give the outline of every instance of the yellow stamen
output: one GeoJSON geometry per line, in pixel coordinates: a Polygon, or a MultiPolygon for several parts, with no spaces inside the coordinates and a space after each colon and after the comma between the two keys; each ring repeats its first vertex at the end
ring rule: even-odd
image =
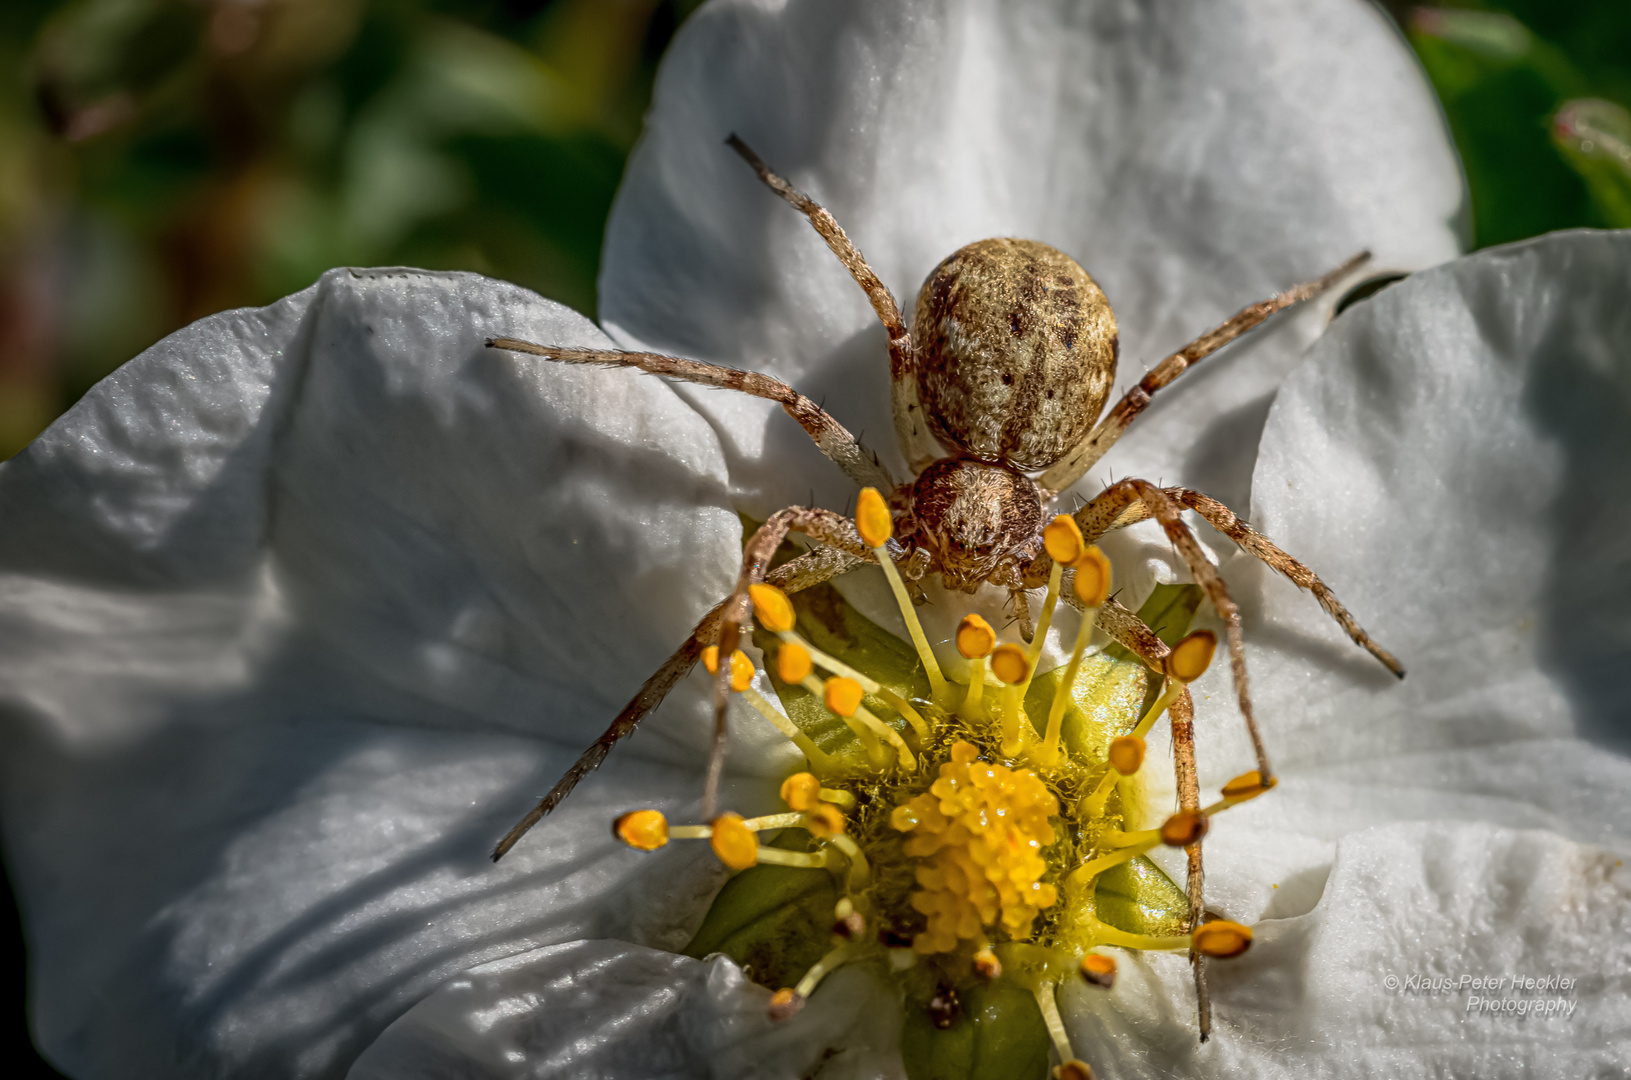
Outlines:
{"type": "Polygon", "coordinates": [[[1063,566],[1074,566],[1084,553],[1085,541],[1075,521],[1069,515],[1057,515],[1043,531],[1044,549],[1054,562],[1063,566]]]}
{"type": "Polygon", "coordinates": [[[727,813],[714,819],[711,825],[710,845],[720,861],[732,870],[744,870],[757,864],[759,847],[756,834],[748,827],[740,815],[727,813]]]}
{"type": "MultiPolygon", "coordinates": [[[[1083,613],[1064,677],[1057,685],[1048,715],[1043,742],[1033,755],[1039,766],[1045,769],[1052,769],[1058,760],[1064,710],[1072,694],[1082,659],[1093,631],[1098,609],[1090,608],[1083,613]]],[[[1061,516],[1058,520],[1071,521],[1068,517],[1061,516]]]]}
{"type": "MultiPolygon", "coordinates": [[[[732,652],[730,667],[730,688],[739,693],[748,689],[751,685],[755,670],[753,663],[741,649],[732,652]]],[[[718,672],[718,646],[708,646],[703,650],[702,660],[710,676],[718,672]]]]}
{"type": "Polygon", "coordinates": [[[795,744],[812,765],[825,770],[833,768],[835,763],[832,757],[818,747],[810,737],[766,699],[749,685],[740,689],[744,698],[782,734],[795,744]]]}
{"type": "Polygon", "coordinates": [[[1051,1040],[1062,1062],[1070,1063],[1076,1060],[1065,1028],[1058,1010],[1054,992],[1054,982],[1044,981],[1032,988],[1051,1040]]]}
{"type": "Polygon", "coordinates": [[[821,803],[811,808],[806,815],[804,823],[812,835],[819,839],[826,839],[845,832],[845,820],[843,814],[835,807],[829,804],[821,803]]]}
{"type": "Polygon", "coordinates": [[[1247,951],[1252,943],[1253,935],[1249,927],[1227,920],[1218,919],[1204,924],[1196,930],[1193,936],[1193,946],[1196,952],[1209,957],[1224,959],[1236,957],[1247,951]]]}
{"type": "Polygon", "coordinates": [[[904,583],[885,546],[893,531],[892,520],[884,532],[882,522],[889,519],[887,507],[882,507],[880,519],[878,507],[882,505],[882,498],[875,489],[866,488],[861,491],[857,506],[857,525],[863,540],[872,551],[888,581],[904,620],[914,647],[925,670],[931,689],[931,698],[942,708],[949,709],[951,705],[950,689],[931,648],[904,583]],[[870,534],[880,542],[872,543],[868,532],[861,529],[862,517],[868,518],[867,530],[877,526],[879,530],[870,534]]]}
{"type": "Polygon", "coordinates": [[[793,992],[799,997],[807,999],[829,972],[847,962],[852,958],[857,950],[857,945],[845,944],[832,950],[822,957],[800,980],[793,992]]]}
{"type": "Polygon", "coordinates": [[[996,646],[996,635],[994,630],[982,616],[971,612],[961,620],[955,636],[956,645],[961,655],[971,660],[988,656],[996,646]]]}
{"type": "Polygon", "coordinates": [[[972,959],[976,974],[988,981],[994,980],[1000,977],[1002,973],[1002,965],[994,951],[987,947],[976,952],[972,959]]]}
{"type": "MultiPolygon", "coordinates": [[[[845,716],[839,714],[843,720],[860,742],[869,759],[875,766],[882,767],[888,763],[888,750],[880,740],[877,731],[858,715],[845,716]]],[[[826,688],[822,680],[812,675],[804,679],[803,688],[824,700],[826,695],[826,688]]]]}
{"type": "Polygon", "coordinates": [[[1163,823],[1159,830],[1161,843],[1173,847],[1185,847],[1202,839],[1209,829],[1209,818],[1203,811],[1188,809],[1180,809],[1163,823]]]}
{"type": "Polygon", "coordinates": [[[1113,988],[1117,972],[1117,964],[1114,958],[1103,954],[1090,952],[1083,957],[1080,966],[1083,978],[1090,984],[1106,989],[1113,988]]]}
{"type": "Polygon", "coordinates": [[[756,622],[766,631],[778,634],[793,630],[796,620],[794,609],[788,596],[777,587],[762,583],[756,583],[748,587],[756,622]]]}
{"type": "Polygon", "coordinates": [[[1247,801],[1276,786],[1278,781],[1273,777],[1265,784],[1258,770],[1252,770],[1233,779],[1223,786],[1221,794],[1231,803],[1247,801]]]}
{"type": "Polygon", "coordinates": [[[769,1008],[769,1017],[774,1023],[786,1020],[801,1010],[805,1002],[804,998],[791,988],[783,988],[778,990],[773,994],[769,1008]]]}
{"type": "Polygon", "coordinates": [[[1108,752],[1108,761],[1114,771],[1123,776],[1132,776],[1139,770],[1146,754],[1145,740],[1137,736],[1122,736],[1112,740],[1108,752]]]}
{"type": "MultiPolygon", "coordinates": [[[[1184,690],[1186,684],[1170,676],[1163,681],[1162,690],[1127,738],[1142,739],[1160,717],[1184,690]]],[[[1121,774],[1112,767],[1101,779],[1091,794],[1079,802],[1078,813],[1089,820],[1100,816],[1110,793],[1121,774]]]]}
{"type": "Polygon", "coordinates": [[[1191,633],[1174,646],[1165,661],[1166,672],[1169,677],[1186,684],[1195,681],[1207,670],[1215,651],[1217,642],[1216,635],[1206,629],[1191,633]]]}
{"type": "Polygon", "coordinates": [[[853,808],[856,804],[855,797],[848,791],[823,787],[819,792],[820,800],[848,809],[853,808]]]}
{"type": "Polygon", "coordinates": [[[1149,830],[1143,833],[1125,835],[1141,837],[1137,842],[1131,842],[1110,853],[1081,864],[1068,877],[1068,883],[1075,889],[1085,888],[1098,874],[1149,851],[1162,842],[1158,830],[1149,830]]]}
{"type": "Polygon", "coordinates": [[[930,734],[929,725],[911,704],[888,687],[884,686],[863,673],[809,644],[792,631],[781,635],[784,643],[797,645],[810,657],[814,664],[831,674],[848,678],[860,683],[866,693],[880,696],[910,724],[920,739],[927,740],[930,734]]]}
{"type": "Polygon", "coordinates": [[[1111,563],[1097,545],[1088,548],[1073,566],[1073,590],[1085,608],[1094,609],[1102,606],[1107,599],[1111,588],[1112,578],[1111,563]]]}
{"type": "Polygon", "coordinates": [[[1011,758],[1023,748],[1022,711],[1021,707],[1023,686],[1028,680],[1031,669],[1025,650],[1014,644],[1002,644],[993,651],[990,660],[993,673],[1007,686],[1003,692],[1001,711],[1002,731],[1002,752],[1011,758]]]}
{"type": "Polygon", "coordinates": [[[1094,1074],[1090,1066],[1078,1059],[1072,1059],[1064,1062],[1054,1070],[1055,1080],[1094,1080],[1094,1074]]]}
{"type": "Polygon", "coordinates": [[[870,880],[870,864],[856,842],[846,834],[838,833],[828,837],[828,842],[832,848],[837,850],[849,863],[848,888],[852,891],[860,891],[870,880]]]}
{"type": "Polygon", "coordinates": [[[847,721],[854,720],[864,724],[876,736],[887,742],[895,748],[902,768],[912,770],[916,768],[916,760],[898,732],[862,706],[863,688],[856,680],[841,676],[828,678],[822,687],[823,699],[829,709],[847,721]]]}
{"type": "Polygon", "coordinates": [[[892,516],[882,495],[875,488],[865,487],[859,494],[856,505],[855,522],[863,543],[869,548],[875,549],[883,547],[895,535],[892,516]]]}
{"type": "Polygon", "coordinates": [[[982,718],[981,708],[985,686],[986,660],[982,657],[977,657],[970,660],[969,671],[969,685],[963,701],[957,711],[958,715],[967,720],[977,720],[982,718]]]}
{"type": "Polygon", "coordinates": [[[788,777],[781,786],[780,797],[794,811],[807,811],[819,801],[820,784],[815,776],[807,772],[801,772],[788,777]]]}
{"type": "Polygon", "coordinates": [[[833,869],[834,861],[827,850],[806,853],[765,846],[759,846],[756,851],[757,862],[798,868],[819,869],[833,869]]]}
{"type": "MultiPolygon", "coordinates": [[[[1033,673],[1045,643],[1058,602],[1063,568],[1057,561],[1052,566],[1049,576],[1047,589],[1039,619],[1026,655],[1033,673]]],[[[1029,603],[1022,595],[1021,602],[1029,603]]]]}
{"type": "Polygon", "coordinates": [[[809,650],[797,641],[783,641],[777,652],[778,674],[782,681],[795,685],[802,684],[804,680],[812,674],[813,664],[809,650]]]}
{"type": "Polygon", "coordinates": [[[614,823],[614,834],[629,846],[638,850],[649,851],[662,847],[668,842],[669,830],[665,815],[660,810],[647,809],[629,812],[618,817],[614,823]]]}

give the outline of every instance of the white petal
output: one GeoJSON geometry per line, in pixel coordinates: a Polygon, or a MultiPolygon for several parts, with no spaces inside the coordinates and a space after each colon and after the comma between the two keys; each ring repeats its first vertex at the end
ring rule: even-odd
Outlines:
{"type": "Polygon", "coordinates": [[[749,982],[735,965],[720,955],[705,962],[617,942],[584,941],[521,954],[473,969],[448,982],[394,1023],[354,1065],[348,1080],[428,1080],[454,1075],[479,1080],[509,1080],[569,1076],[614,1080],[621,1078],[796,1078],[810,1075],[898,1077],[898,1012],[864,972],[846,968],[834,974],[802,1012],[778,1025],[767,1018],[769,992],[749,982]]]}
{"type": "Polygon", "coordinates": [[[1260,924],[1252,950],[1239,959],[1208,964],[1214,1007],[1214,1038],[1203,1046],[1196,1040],[1188,965],[1180,954],[1124,964],[1113,995],[1076,986],[1064,998],[1085,1057],[1110,1075],[1480,1077],[1613,1076],[1631,1052],[1623,1019],[1631,1008],[1631,873],[1618,856],[1540,831],[1514,831],[1478,824],[1416,822],[1366,830],[1342,840],[1321,902],[1307,915],[1260,924]],[[1433,994],[1412,980],[1452,979],[1453,989],[1433,994]],[[1513,977],[1558,982],[1514,988],[1513,977]],[[1472,979],[1505,980],[1475,988],[1472,979]]]}
{"type": "MultiPolygon", "coordinates": [[[[1042,239],[1072,254],[1099,279],[1119,314],[1124,387],[1158,359],[1243,306],[1326,270],[1363,247],[1375,251],[1378,267],[1423,267],[1453,255],[1462,185],[1435,101],[1397,33],[1377,9],[1352,1],[1091,6],[1061,0],[795,4],[740,0],[708,6],[685,26],[665,60],[645,138],[634,154],[609,226],[601,286],[603,321],[618,338],[774,373],[822,401],[904,473],[890,432],[884,336],[860,292],[801,217],[763,188],[722,139],[734,131],[835,215],[909,312],[927,271],[961,244],[996,234],[1042,239]]],[[[1166,395],[1106,464],[1117,471],[1201,483],[1227,499],[1244,496],[1256,434],[1277,379],[1324,323],[1312,310],[1214,362],[1166,395]]],[[[852,492],[779,410],[716,392],[684,391],[719,423],[735,482],[758,510],[808,497],[841,508],[852,492]]]]}
{"type": "MultiPolygon", "coordinates": [[[[1321,574],[1360,619],[1410,670],[1399,684],[1343,636],[1306,594],[1236,557],[1226,571],[1243,594],[1260,582],[1263,596],[1246,628],[1252,684],[1269,746],[1286,783],[1270,796],[1221,818],[1209,844],[1209,882],[1248,919],[1275,905],[1247,856],[1254,849],[1272,863],[1288,854],[1287,833],[1319,841],[1273,873],[1319,873],[1332,841],[1351,829],[1390,820],[1453,817],[1554,830],[1577,839],[1624,844],[1631,835],[1631,764],[1617,751],[1627,742],[1627,714],[1617,677],[1631,662],[1631,571],[1621,553],[1631,525],[1631,370],[1622,362],[1631,345],[1624,297],[1631,286],[1631,234],[1573,233],[1483,252],[1395,285],[1341,317],[1282,391],[1268,422],[1255,484],[1257,525],[1321,574]]],[[[1198,736],[1205,785],[1250,766],[1225,694],[1215,692],[1198,736]]]]}
{"type": "Polygon", "coordinates": [[[591,345],[606,339],[580,316],[515,287],[469,275],[339,270],[273,308],[216,315],[168,339],[109,378],[25,453],[0,468],[0,684],[7,853],[33,943],[37,1029],[48,1053],[78,1076],[334,1073],[410,1002],[470,964],[586,934],[682,945],[718,873],[675,852],[647,860],[615,847],[606,825],[613,813],[642,803],[686,811],[707,724],[701,685],[682,691],[619,761],[495,870],[485,857],[492,843],[557,777],[728,584],[741,531],[726,503],[723,461],[707,427],[659,381],[540,363],[482,348],[492,333],[591,345]],[[655,880],[670,900],[650,903],[643,882],[655,880]]]}

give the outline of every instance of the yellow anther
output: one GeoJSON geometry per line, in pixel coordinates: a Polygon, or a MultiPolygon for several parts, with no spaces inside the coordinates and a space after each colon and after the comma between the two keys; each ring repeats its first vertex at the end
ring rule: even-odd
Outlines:
{"type": "Polygon", "coordinates": [[[818,804],[820,793],[820,783],[812,773],[802,772],[786,778],[780,790],[780,798],[794,811],[806,811],[818,804]]]}
{"type": "Polygon", "coordinates": [[[1016,685],[1025,681],[1030,671],[1025,649],[1013,644],[1003,644],[995,648],[990,657],[992,671],[1001,681],[1010,685],[1016,685]]]}
{"type": "Polygon", "coordinates": [[[1165,662],[1166,672],[1170,677],[1183,683],[1193,682],[1205,672],[1211,661],[1217,645],[1216,635],[1210,631],[1200,630],[1190,634],[1173,647],[1165,662]]]}
{"type": "Polygon", "coordinates": [[[796,621],[793,607],[787,595],[777,587],[762,583],[756,583],[749,586],[749,594],[753,605],[755,618],[760,627],[770,632],[779,634],[793,630],[796,621]]]}
{"type": "Polygon", "coordinates": [[[835,807],[824,803],[820,803],[808,810],[805,819],[805,825],[812,835],[820,839],[826,839],[845,832],[845,816],[835,807]]]}
{"type": "Polygon", "coordinates": [[[718,673],[718,646],[711,645],[704,648],[701,654],[701,659],[707,672],[711,675],[718,673]]]}
{"type": "Polygon", "coordinates": [[[850,717],[855,715],[861,704],[864,692],[860,682],[839,675],[826,680],[824,684],[824,702],[830,710],[842,717],[850,717]]]}
{"type": "Polygon", "coordinates": [[[778,675],[783,682],[794,685],[802,684],[804,680],[812,674],[813,664],[809,650],[796,641],[784,641],[777,650],[778,675]]]}
{"type": "MultiPolygon", "coordinates": [[[[753,662],[740,650],[735,650],[731,656],[730,683],[732,690],[743,693],[751,685],[754,673],[753,662]]],[[[708,646],[703,650],[702,660],[706,669],[710,675],[717,674],[718,668],[718,646],[708,646]]]]}
{"type": "Polygon", "coordinates": [[[723,864],[733,870],[743,870],[758,864],[758,842],[756,834],[745,823],[740,814],[726,813],[716,818],[711,824],[710,844],[714,852],[723,864]]]}
{"type": "Polygon", "coordinates": [[[665,815],[654,808],[629,812],[618,817],[614,823],[614,834],[631,847],[644,851],[650,851],[662,847],[668,842],[669,832],[665,815]]]}
{"type": "Polygon", "coordinates": [[[894,533],[892,516],[882,495],[873,487],[862,488],[857,499],[855,521],[859,534],[867,547],[875,549],[884,546],[894,533]]]}
{"type": "Polygon", "coordinates": [[[1262,780],[1261,773],[1256,769],[1230,780],[1222,789],[1223,797],[1232,802],[1246,801],[1259,795],[1277,785],[1277,779],[1271,776],[1266,785],[1262,780]]]}
{"type": "Polygon", "coordinates": [[[839,899],[835,904],[833,934],[843,940],[858,940],[865,931],[865,919],[855,908],[852,900],[846,896],[839,899]]]}
{"type": "Polygon", "coordinates": [[[1209,829],[1209,818],[1200,811],[1186,808],[1180,810],[1167,819],[1160,828],[1159,832],[1161,843],[1173,847],[1185,847],[1200,840],[1209,829]]]}
{"type": "Polygon", "coordinates": [[[1044,548],[1051,559],[1062,566],[1073,566],[1081,557],[1085,548],[1085,543],[1079,528],[1073,519],[1067,515],[1058,515],[1043,530],[1044,548]]]}
{"type": "Polygon", "coordinates": [[[1222,959],[1232,958],[1243,954],[1251,946],[1253,935],[1250,928],[1228,920],[1219,919],[1202,924],[1193,934],[1193,946],[1196,952],[1206,956],[1222,959]]]}
{"type": "Polygon", "coordinates": [[[1112,768],[1123,776],[1131,776],[1138,771],[1145,757],[1146,745],[1142,738],[1135,736],[1121,736],[1111,742],[1108,752],[1108,761],[1112,768]]]}
{"type": "Polygon", "coordinates": [[[976,972],[980,977],[989,981],[999,978],[1002,973],[1002,965],[994,951],[989,948],[984,948],[974,954],[972,960],[976,972]]]}
{"type": "Polygon", "coordinates": [[[980,615],[971,613],[963,618],[958,627],[956,634],[956,645],[961,655],[968,659],[983,658],[991,653],[996,644],[995,632],[988,622],[980,615]]]}
{"type": "Polygon", "coordinates": [[[1054,1073],[1056,1080],[1094,1080],[1094,1074],[1090,1066],[1078,1059],[1072,1059],[1065,1062],[1055,1068],[1054,1073]]]}
{"type": "Polygon", "coordinates": [[[1077,597],[1086,608],[1095,608],[1102,606],[1108,597],[1112,583],[1112,569],[1108,558],[1097,545],[1087,548],[1074,564],[1073,588],[1077,597]]]}
{"type": "Polygon", "coordinates": [[[804,998],[791,988],[783,988],[778,990],[773,994],[769,1008],[769,1018],[773,1021],[778,1022],[786,1020],[798,1012],[804,1006],[804,998]]]}
{"type": "Polygon", "coordinates": [[[1082,976],[1088,983],[1109,990],[1114,984],[1117,972],[1117,964],[1113,957],[1098,953],[1088,953],[1083,957],[1080,967],[1082,976]]]}

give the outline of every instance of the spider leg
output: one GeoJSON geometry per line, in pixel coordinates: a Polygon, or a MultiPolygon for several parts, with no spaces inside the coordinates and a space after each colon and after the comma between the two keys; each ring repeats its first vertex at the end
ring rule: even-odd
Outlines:
{"type": "MultiPolygon", "coordinates": [[[[1174,753],[1175,776],[1180,808],[1190,810],[1200,810],[1200,804],[1193,731],[1194,707],[1190,691],[1186,688],[1171,704],[1169,711],[1174,753]]],[[[1185,848],[1187,859],[1186,889],[1189,902],[1189,922],[1191,931],[1200,925],[1204,912],[1204,873],[1201,842],[1197,840],[1185,848]]],[[[1189,955],[1196,987],[1200,1042],[1206,1042],[1210,1036],[1211,1016],[1209,995],[1205,979],[1202,955],[1192,949],[1189,955]]]]}
{"type": "Polygon", "coordinates": [[[744,141],[733,133],[725,141],[750,165],[769,188],[808,218],[814,229],[865,292],[889,339],[892,415],[897,440],[912,472],[916,474],[944,453],[927,425],[927,417],[918,392],[914,349],[910,333],[895,298],[829,212],[770,169],[744,141]]]}
{"type": "Polygon", "coordinates": [[[1110,524],[1118,520],[1135,500],[1144,502],[1153,514],[1220,616],[1224,619],[1232,672],[1239,707],[1245,721],[1262,777],[1266,780],[1272,776],[1266,752],[1250,701],[1239,612],[1217,570],[1206,557],[1193,533],[1182,519],[1179,505],[1160,488],[1147,481],[1129,478],[1115,483],[1076,512],[1074,518],[1084,538],[1090,542],[1103,534],[1110,524]]]}
{"type": "MultiPolygon", "coordinates": [[[[851,565],[863,561],[876,561],[872,552],[863,542],[852,519],[822,508],[790,507],[772,514],[746,542],[741,570],[735,590],[719,609],[718,644],[721,657],[731,656],[740,640],[741,628],[751,609],[749,587],[767,579],[766,566],[790,530],[803,532],[818,543],[854,560],[851,565]]],[[[715,675],[713,704],[715,721],[713,743],[705,782],[702,809],[704,820],[713,818],[723,766],[729,697],[729,664],[721,662],[715,675]]]]}
{"type": "MultiPolygon", "coordinates": [[[[716,635],[726,600],[715,605],[698,623],[689,637],[669,659],[647,680],[599,738],[580,757],[535,808],[522,818],[496,846],[491,857],[495,862],[502,858],[529,829],[561,803],[582,779],[602,764],[616,743],[633,731],[640,720],[657,706],[696,663],[704,648],[716,635]]],[[[861,560],[847,553],[829,548],[819,548],[781,565],[766,575],[766,580],[791,593],[817,585],[853,569],[861,560]]]]}
{"type": "Polygon", "coordinates": [[[895,481],[875,454],[812,400],[771,376],[687,359],[651,353],[546,346],[510,338],[487,339],[487,347],[525,353],[564,363],[636,368],[644,372],[697,384],[733,390],[780,403],[786,412],[805,429],[820,450],[858,485],[894,491],[895,481]]]}
{"type": "Polygon", "coordinates": [[[1163,360],[1132,387],[1091,432],[1064,457],[1044,472],[1038,481],[1043,488],[1055,492],[1061,491],[1082,477],[1114,444],[1149,403],[1155,393],[1169,384],[1190,367],[1258,325],[1274,313],[1326,291],[1371,257],[1369,252],[1361,252],[1319,279],[1296,286],[1271,298],[1246,307],[1229,319],[1163,360]]]}
{"type": "MultiPolygon", "coordinates": [[[[1200,492],[1185,488],[1165,488],[1164,492],[1170,499],[1195,512],[1244,550],[1314,595],[1321,606],[1343,629],[1355,643],[1369,652],[1393,674],[1402,679],[1406,672],[1400,662],[1369,635],[1323,581],[1309,568],[1292,557],[1236,515],[1224,504],[1200,492]]],[[[1110,531],[1150,518],[1151,512],[1143,503],[1135,503],[1122,512],[1104,531],[1110,531]]]]}

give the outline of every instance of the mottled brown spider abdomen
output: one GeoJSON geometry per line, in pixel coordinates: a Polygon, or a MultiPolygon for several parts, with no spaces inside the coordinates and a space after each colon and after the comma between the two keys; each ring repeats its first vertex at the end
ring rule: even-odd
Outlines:
{"type": "Polygon", "coordinates": [[[1095,281],[1069,256],[1040,242],[1005,238],[975,241],[949,256],[929,275],[918,296],[913,326],[919,392],[934,432],[947,446],[983,460],[1007,462],[1024,471],[1042,470],[1058,460],[1091,430],[1112,388],[1119,346],[1113,310],[1095,281]]]}
{"type": "Polygon", "coordinates": [[[1039,490],[1030,478],[1010,468],[963,458],[948,458],[935,461],[918,476],[911,487],[912,542],[928,548],[939,566],[944,587],[972,592],[985,581],[1008,586],[1014,564],[1033,558],[1039,549],[1043,517],[1039,490]]]}

